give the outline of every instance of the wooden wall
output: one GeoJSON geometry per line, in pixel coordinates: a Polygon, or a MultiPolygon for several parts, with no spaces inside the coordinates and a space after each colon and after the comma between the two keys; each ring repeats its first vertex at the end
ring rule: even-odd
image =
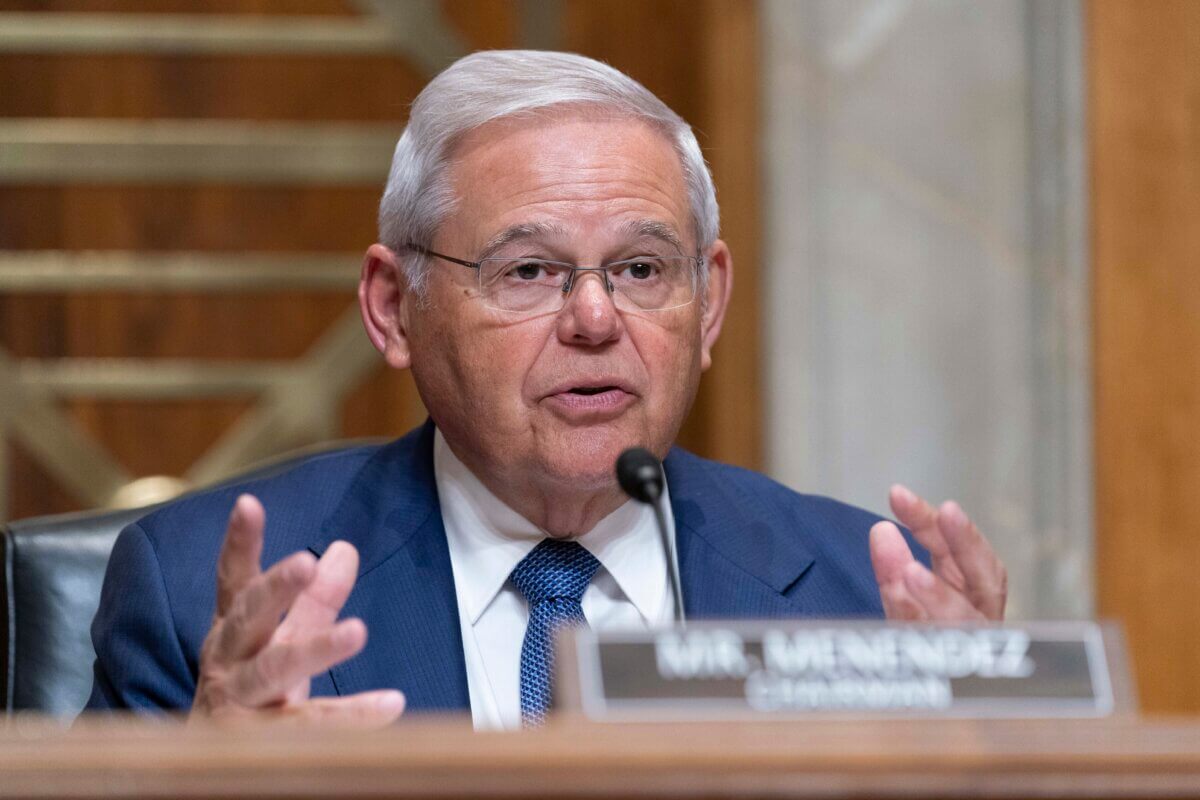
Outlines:
{"type": "MultiPolygon", "coordinates": [[[[757,38],[755,5],[734,0],[566,1],[551,18],[563,47],[607,60],[645,83],[697,126],[715,173],[737,262],[738,288],[727,332],[681,440],[706,455],[753,467],[761,464],[757,295],[757,38]]],[[[383,54],[298,55],[0,52],[0,118],[145,119],[205,119],[402,124],[409,103],[428,77],[408,58],[383,54]]],[[[0,183],[0,251],[108,251],[295,254],[360,252],[374,240],[374,212],[385,175],[373,183],[315,186],[214,183],[0,183]]],[[[0,293],[0,346],[12,359],[183,359],[232,362],[297,360],[354,302],[347,290],[306,290],[219,294],[179,291],[57,291],[0,293]]],[[[253,407],[254,396],[139,400],[80,397],[57,404],[130,475],[181,475],[253,407]]],[[[349,0],[153,0],[58,0],[49,3],[0,0],[0,11],[356,15],[349,0]]],[[[379,369],[347,396],[328,435],[347,436],[400,434],[424,417],[408,376],[379,369]]],[[[8,515],[10,519],[89,506],[10,436],[6,440],[8,515]]],[[[523,41],[522,3],[499,0],[444,0],[441,9],[459,36],[472,48],[518,47],[523,41]]]]}
{"type": "Polygon", "coordinates": [[[1145,711],[1200,712],[1200,350],[1200,3],[1190,0],[1135,2],[1095,0],[1088,6],[1094,318],[1098,610],[1123,621],[1131,643],[1145,711]]]}

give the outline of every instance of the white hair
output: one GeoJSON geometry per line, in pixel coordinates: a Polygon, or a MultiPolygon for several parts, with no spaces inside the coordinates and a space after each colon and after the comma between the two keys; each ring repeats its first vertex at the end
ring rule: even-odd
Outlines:
{"type": "Polygon", "coordinates": [[[718,239],[719,215],[712,178],[690,125],[636,80],[601,62],[575,54],[525,50],[479,52],[463,57],[435,77],[414,100],[405,130],[397,143],[378,218],[380,242],[401,255],[410,287],[419,294],[423,291],[428,259],[407,249],[408,242],[428,247],[440,225],[457,203],[446,176],[450,150],[463,135],[493,120],[535,113],[562,105],[585,106],[643,121],[661,130],[671,140],[681,160],[695,234],[701,253],[718,239]]]}

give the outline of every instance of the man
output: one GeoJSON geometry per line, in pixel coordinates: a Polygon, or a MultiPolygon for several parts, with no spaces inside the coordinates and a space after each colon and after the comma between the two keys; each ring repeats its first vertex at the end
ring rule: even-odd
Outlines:
{"type": "Polygon", "coordinates": [[[387,724],[404,709],[470,709],[477,727],[513,727],[542,719],[547,701],[549,633],[565,619],[603,627],[656,625],[671,620],[666,564],[648,509],[626,501],[613,477],[614,460],[626,447],[643,446],[665,459],[668,503],[688,614],[694,617],[887,616],[899,619],[1000,619],[1005,600],[1004,571],[984,539],[953,502],[935,509],[899,486],[891,491],[891,508],[933,558],[930,571],[895,524],[832,501],[800,496],[760,476],[671,449],[720,331],[732,284],[732,256],[718,236],[716,193],[688,125],[631,78],[587,58],[554,53],[492,52],[467,56],[433,80],[417,99],[397,149],[380,213],[380,241],[365,256],[358,296],[367,333],[392,368],[411,370],[432,422],[393,444],[320,456],[279,477],[192,497],[154,513],[123,533],[114,551],[93,633],[97,656],[91,707],[187,708],[197,715],[387,724]]]}

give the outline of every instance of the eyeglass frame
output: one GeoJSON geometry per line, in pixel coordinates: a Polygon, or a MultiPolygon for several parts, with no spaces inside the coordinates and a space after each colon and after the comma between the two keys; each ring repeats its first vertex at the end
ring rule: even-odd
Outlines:
{"type": "MultiPolygon", "coordinates": [[[[570,277],[563,283],[562,291],[564,299],[564,306],[572,290],[578,272],[597,272],[601,274],[606,291],[611,298],[616,290],[611,282],[608,270],[615,265],[637,261],[639,257],[629,259],[622,259],[595,267],[584,267],[568,262],[539,258],[529,260],[569,267],[571,271],[570,277]]],[[[482,276],[483,259],[474,262],[442,254],[409,241],[404,247],[423,256],[436,258],[475,270],[477,275],[482,276]]],[[[696,278],[700,278],[700,272],[705,260],[703,255],[691,256],[680,255],[671,257],[685,259],[691,262],[696,278]]],[[[696,290],[701,287],[696,284],[691,298],[685,303],[660,309],[639,309],[651,313],[686,307],[696,300],[696,290]]],[[[516,311],[488,306],[504,313],[521,313],[516,311]]]]}

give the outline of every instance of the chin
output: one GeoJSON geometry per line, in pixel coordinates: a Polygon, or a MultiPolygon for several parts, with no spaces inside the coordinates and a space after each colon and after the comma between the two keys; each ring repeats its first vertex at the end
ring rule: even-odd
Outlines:
{"type": "Polygon", "coordinates": [[[585,429],[573,431],[561,437],[542,455],[543,467],[553,480],[570,486],[576,489],[602,489],[616,484],[615,463],[622,452],[630,447],[645,445],[634,436],[622,435],[611,429],[585,429]]]}

